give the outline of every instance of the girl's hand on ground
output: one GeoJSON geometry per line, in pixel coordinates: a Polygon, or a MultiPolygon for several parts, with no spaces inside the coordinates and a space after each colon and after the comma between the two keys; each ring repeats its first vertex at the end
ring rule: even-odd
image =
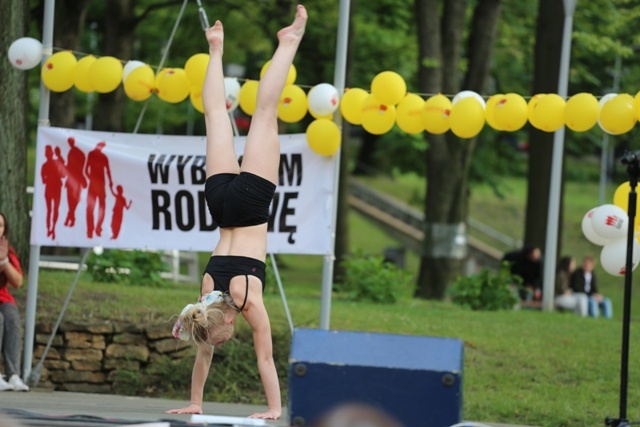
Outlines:
{"type": "Polygon", "coordinates": [[[173,409],[165,411],[165,413],[172,414],[202,414],[202,409],[200,405],[192,404],[188,406],[183,408],[177,409],[173,409]]]}
{"type": "Polygon", "coordinates": [[[282,411],[271,410],[266,411],[268,412],[260,413],[255,413],[252,415],[247,418],[250,418],[263,419],[276,420],[280,418],[281,412],[282,411]]]}

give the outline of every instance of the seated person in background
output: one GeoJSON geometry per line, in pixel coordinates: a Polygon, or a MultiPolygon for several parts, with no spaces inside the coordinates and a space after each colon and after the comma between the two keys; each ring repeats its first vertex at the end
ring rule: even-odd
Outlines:
{"type": "Polygon", "coordinates": [[[611,319],[613,314],[611,300],[598,292],[594,270],[595,264],[595,259],[591,256],[585,256],[581,267],[576,269],[571,275],[570,286],[573,291],[577,293],[583,293],[588,296],[589,306],[589,315],[595,318],[599,317],[601,309],[603,316],[607,319],[611,319]]]}
{"type": "Polygon", "coordinates": [[[570,286],[571,275],[575,269],[576,265],[575,258],[568,256],[561,258],[556,269],[555,284],[555,305],[560,308],[570,310],[583,317],[588,316],[588,310],[589,304],[587,295],[583,293],[574,293],[570,286]]]}
{"type": "Polygon", "coordinates": [[[511,263],[511,273],[522,278],[522,286],[519,292],[521,300],[528,301],[532,300],[539,301],[542,299],[542,254],[540,248],[533,246],[528,246],[519,250],[513,251],[505,254],[502,260],[511,263]]]}

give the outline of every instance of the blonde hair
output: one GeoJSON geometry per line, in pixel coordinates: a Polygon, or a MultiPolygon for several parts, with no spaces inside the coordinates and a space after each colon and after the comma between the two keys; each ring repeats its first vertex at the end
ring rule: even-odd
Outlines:
{"type": "Polygon", "coordinates": [[[233,301],[230,295],[224,293],[222,301],[212,303],[206,306],[200,303],[194,304],[185,312],[180,316],[180,320],[184,329],[189,332],[191,337],[196,345],[211,345],[209,341],[211,329],[224,324],[225,318],[225,313],[231,309],[237,310],[233,301]]]}

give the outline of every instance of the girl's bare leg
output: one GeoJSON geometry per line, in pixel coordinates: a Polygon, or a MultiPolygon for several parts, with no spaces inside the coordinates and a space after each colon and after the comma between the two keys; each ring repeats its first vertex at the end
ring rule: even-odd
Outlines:
{"type": "Polygon", "coordinates": [[[233,132],[226,106],[226,99],[224,85],[224,78],[222,61],[224,32],[220,21],[216,21],[214,25],[207,31],[206,36],[209,43],[209,50],[210,58],[207,69],[202,93],[207,136],[206,157],[206,177],[219,173],[239,173],[239,166],[233,143],[233,132]]]}
{"type": "Polygon", "coordinates": [[[268,68],[260,82],[257,95],[257,101],[246,143],[241,170],[253,173],[277,184],[280,155],[277,118],[280,97],[286,83],[286,79],[304,32],[307,19],[306,9],[302,5],[298,5],[294,22],[289,26],[280,30],[277,35],[279,43],[268,68]]]}

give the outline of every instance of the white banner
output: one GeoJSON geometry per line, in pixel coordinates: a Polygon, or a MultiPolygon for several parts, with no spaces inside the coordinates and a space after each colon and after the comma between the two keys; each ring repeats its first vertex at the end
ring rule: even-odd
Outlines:
{"type": "MultiPolygon", "coordinates": [[[[204,201],[205,165],[205,137],[132,134],[87,131],[40,126],[38,130],[31,241],[32,245],[49,246],[118,248],[211,251],[218,241],[219,233],[204,201]]],[[[325,254],[331,252],[331,221],[336,158],[319,156],[309,148],[304,134],[280,135],[281,147],[280,179],[270,210],[268,249],[269,253],[306,254],[325,254]]],[[[245,137],[237,137],[234,142],[237,154],[243,153],[245,137]]]]}

